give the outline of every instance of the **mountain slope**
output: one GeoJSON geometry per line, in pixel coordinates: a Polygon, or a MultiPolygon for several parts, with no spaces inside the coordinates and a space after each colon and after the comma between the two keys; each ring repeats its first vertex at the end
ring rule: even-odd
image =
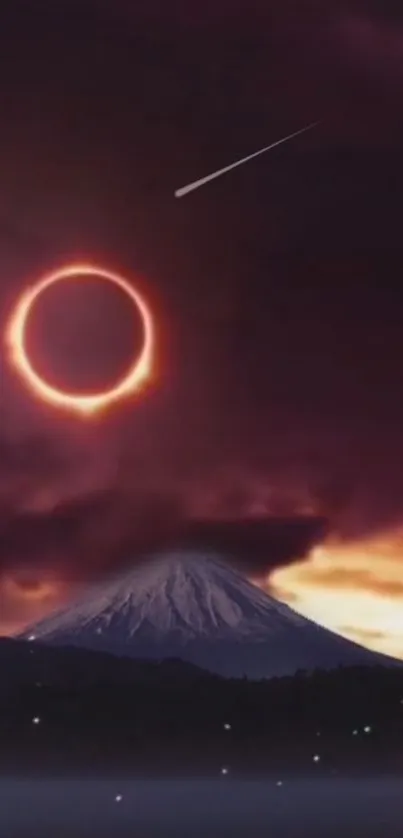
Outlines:
{"type": "Polygon", "coordinates": [[[113,581],[96,587],[78,602],[28,629],[22,636],[54,645],[72,645],[119,655],[150,659],[179,658],[225,676],[260,678],[291,674],[299,669],[332,668],[342,665],[394,664],[391,659],[370,652],[318,626],[293,612],[289,607],[268,596],[218,559],[190,552],[180,552],[161,556],[113,581]]]}

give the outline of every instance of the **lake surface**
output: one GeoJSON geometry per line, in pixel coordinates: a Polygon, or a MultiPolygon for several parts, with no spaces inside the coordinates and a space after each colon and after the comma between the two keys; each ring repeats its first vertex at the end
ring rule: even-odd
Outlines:
{"type": "Polygon", "coordinates": [[[283,780],[283,785],[276,785],[276,780],[232,780],[229,775],[215,780],[104,780],[28,780],[0,779],[0,836],[6,838],[242,838],[334,838],[347,835],[351,838],[400,838],[403,834],[403,779],[363,779],[283,780]]]}

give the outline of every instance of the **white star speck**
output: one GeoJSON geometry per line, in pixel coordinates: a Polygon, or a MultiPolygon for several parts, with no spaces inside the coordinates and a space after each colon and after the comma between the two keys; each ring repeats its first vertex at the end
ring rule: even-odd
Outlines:
{"type": "Polygon", "coordinates": [[[36,717],[38,716],[34,717],[33,716],[32,723],[35,725],[39,725],[41,721],[40,717],[36,717]]]}

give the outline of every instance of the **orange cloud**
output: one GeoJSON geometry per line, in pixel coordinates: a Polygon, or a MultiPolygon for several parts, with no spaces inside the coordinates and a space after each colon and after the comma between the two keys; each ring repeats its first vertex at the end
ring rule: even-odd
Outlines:
{"type": "Polygon", "coordinates": [[[345,544],[330,541],[322,546],[314,548],[305,560],[275,571],[265,580],[264,587],[303,615],[332,630],[371,649],[403,659],[403,531],[395,531],[364,541],[345,544]]]}
{"type": "Polygon", "coordinates": [[[4,576],[0,581],[0,636],[7,636],[15,634],[31,623],[43,618],[67,600],[72,593],[71,589],[67,584],[55,579],[28,578],[21,575],[9,575],[4,576]]]}
{"type": "Polygon", "coordinates": [[[5,577],[3,581],[3,588],[6,594],[13,598],[26,601],[43,602],[49,599],[53,599],[59,595],[60,589],[60,585],[54,582],[37,580],[33,581],[26,581],[17,579],[10,577],[5,577]]]}
{"type": "Polygon", "coordinates": [[[359,629],[353,626],[343,626],[342,629],[343,633],[348,635],[353,636],[358,640],[356,641],[365,645],[368,641],[379,640],[383,641],[388,638],[383,632],[374,630],[364,629],[359,629]]]}

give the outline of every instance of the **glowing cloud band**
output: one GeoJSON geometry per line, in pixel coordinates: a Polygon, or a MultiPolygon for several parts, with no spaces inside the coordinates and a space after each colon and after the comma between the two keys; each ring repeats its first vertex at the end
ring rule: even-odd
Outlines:
{"type": "Polygon", "coordinates": [[[92,415],[139,390],[151,374],[154,351],[154,327],[150,309],[141,295],[131,285],[127,280],[115,273],[90,265],[78,265],[69,266],[47,275],[24,291],[12,313],[6,332],[6,343],[10,362],[26,382],[35,396],[57,407],[78,413],[84,416],[92,415]],[[141,352],[125,376],[113,387],[104,391],[89,395],[79,395],[57,389],[46,382],[36,371],[31,363],[26,346],[26,328],[34,305],[40,295],[53,285],[61,281],[79,277],[94,277],[108,281],[119,287],[130,299],[140,313],[144,331],[144,339],[141,352]]]}

